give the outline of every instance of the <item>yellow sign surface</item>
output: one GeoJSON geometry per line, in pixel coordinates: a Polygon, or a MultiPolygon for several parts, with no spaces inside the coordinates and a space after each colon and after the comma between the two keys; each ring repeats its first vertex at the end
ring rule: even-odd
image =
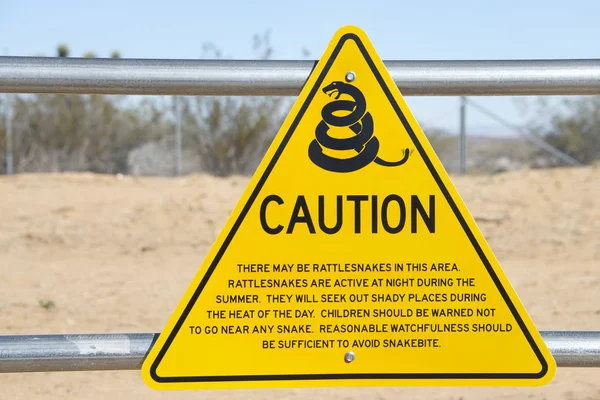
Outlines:
{"type": "Polygon", "coordinates": [[[143,380],[154,389],[192,389],[337,386],[467,385],[545,385],[555,376],[554,360],[427,139],[366,35],[351,25],[338,31],[310,76],[291,111],[195,277],[143,364],[143,380]]]}

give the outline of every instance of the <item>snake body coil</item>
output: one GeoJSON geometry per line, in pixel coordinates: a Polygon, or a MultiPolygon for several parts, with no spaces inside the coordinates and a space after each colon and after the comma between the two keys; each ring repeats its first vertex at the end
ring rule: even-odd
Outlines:
{"type": "Polygon", "coordinates": [[[323,88],[323,92],[330,96],[334,93],[335,99],[324,106],[321,113],[322,119],[317,126],[315,132],[315,138],[309,146],[309,157],[315,164],[324,169],[334,172],[350,172],[358,170],[373,162],[383,166],[396,166],[404,164],[408,158],[410,153],[407,148],[401,160],[393,162],[383,160],[377,156],[379,149],[379,140],[373,136],[374,125],[372,116],[366,109],[365,97],[358,88],[350,84],[339,81],[335,81],[323,88]],[[350,158],[337,158],[329,156],[323,153],[323,147],[332,150],[355,150],[358,154],[350,158]],[[355,135],[348,138],[336,138],[329,135],[330,126],[337,127],[349,127],[355,135]],[[349,95],[354,100],[338,100],[343,93],[349,95]],[[337,111],[346,111],[351,113],[343,116],[333,115],[337,111]]]}

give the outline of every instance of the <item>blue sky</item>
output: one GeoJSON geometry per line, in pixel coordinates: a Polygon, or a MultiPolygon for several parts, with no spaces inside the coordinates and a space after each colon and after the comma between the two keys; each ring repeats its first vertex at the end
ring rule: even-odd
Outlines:
{"type": "MultiPolygon", "coordinates": [[[[326,1],[322,0],[282,1],[270,0],[230,1],[172,0],[168,1],[110,0],[95,1],[73,0],[0,0],[0,52],[16,55],[54,55],[57,44],[63,42],[69,45],[74,56],[79,56],[88,50],[107,57],[113,49],[119,50],[124,57],[147,58],[199,58],[202,54],[202,43],[211,42],[229,58],[247,59],[256,57],[252,49],[252,35],[269,30],[275,59],[301,59],[303,49],[309,50],[311,59],[319,58],[337,28],[349,24],[357,25],[366,31],[382,59],[387,60],[480,59],[530,59],[599,58],[600,1],[542,1],[534,0],[488,1],[433,0],[403,1],[326,1]]],[[[418,121],[424,125],[444,127],[454,132],[458,131],[458,113],[459,99],[455,97],[410,97],[405,98],[418,121]]],[[[513,97],[480,97],[475,100],[515,123],[523,123],[513,97]]],[[[486,134],[510,134],[507,130],[473,109],[468,109],[468,126],[469,133],[486,134]]]]}

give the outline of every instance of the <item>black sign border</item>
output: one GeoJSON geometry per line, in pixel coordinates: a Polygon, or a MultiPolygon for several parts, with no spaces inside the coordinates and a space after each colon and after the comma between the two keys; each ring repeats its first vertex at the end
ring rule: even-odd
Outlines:
{"type": "MultiPolygon", "coordinates": [[[[439,175],[415,134],[364,45],[357,35],[349,33],[341,37],[290,127],[250,197],[200,283],[151,366],[149,375],[158,383],[269,381],[343,380],[374,380],[379,379],[388,380],[397,379],[428,380],[501,379],[540,379],[548,373],[548,364],[488,260],[439,175]],[[542,367],[540,371],[535,373],[368,373],[312,374],[241,375],[162,377],[157,374],[157,368],[195,304],[245,217],[282,153],[329,70],[343,46],[349,40],[355,41],[370,68],[413,142],[476,251],[532,348],[542,367]]],[[[506,349],[506,353],[509,357],[511,349],[506,349]]],[[[199,363],[204,361],[199,359],[199,363]]]]}

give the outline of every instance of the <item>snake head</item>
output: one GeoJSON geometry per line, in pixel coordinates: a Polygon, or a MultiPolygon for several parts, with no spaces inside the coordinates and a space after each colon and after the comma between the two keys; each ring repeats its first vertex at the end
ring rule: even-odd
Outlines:
{"type": "Polygon", "coordinates": [[[340,97],[343,91],[342,87],[346,84],[345,83],[340,81],[334,81],[322,89],[324,93],[331,97],[333,95],[334,95],[336,100],[340,97]]]}

